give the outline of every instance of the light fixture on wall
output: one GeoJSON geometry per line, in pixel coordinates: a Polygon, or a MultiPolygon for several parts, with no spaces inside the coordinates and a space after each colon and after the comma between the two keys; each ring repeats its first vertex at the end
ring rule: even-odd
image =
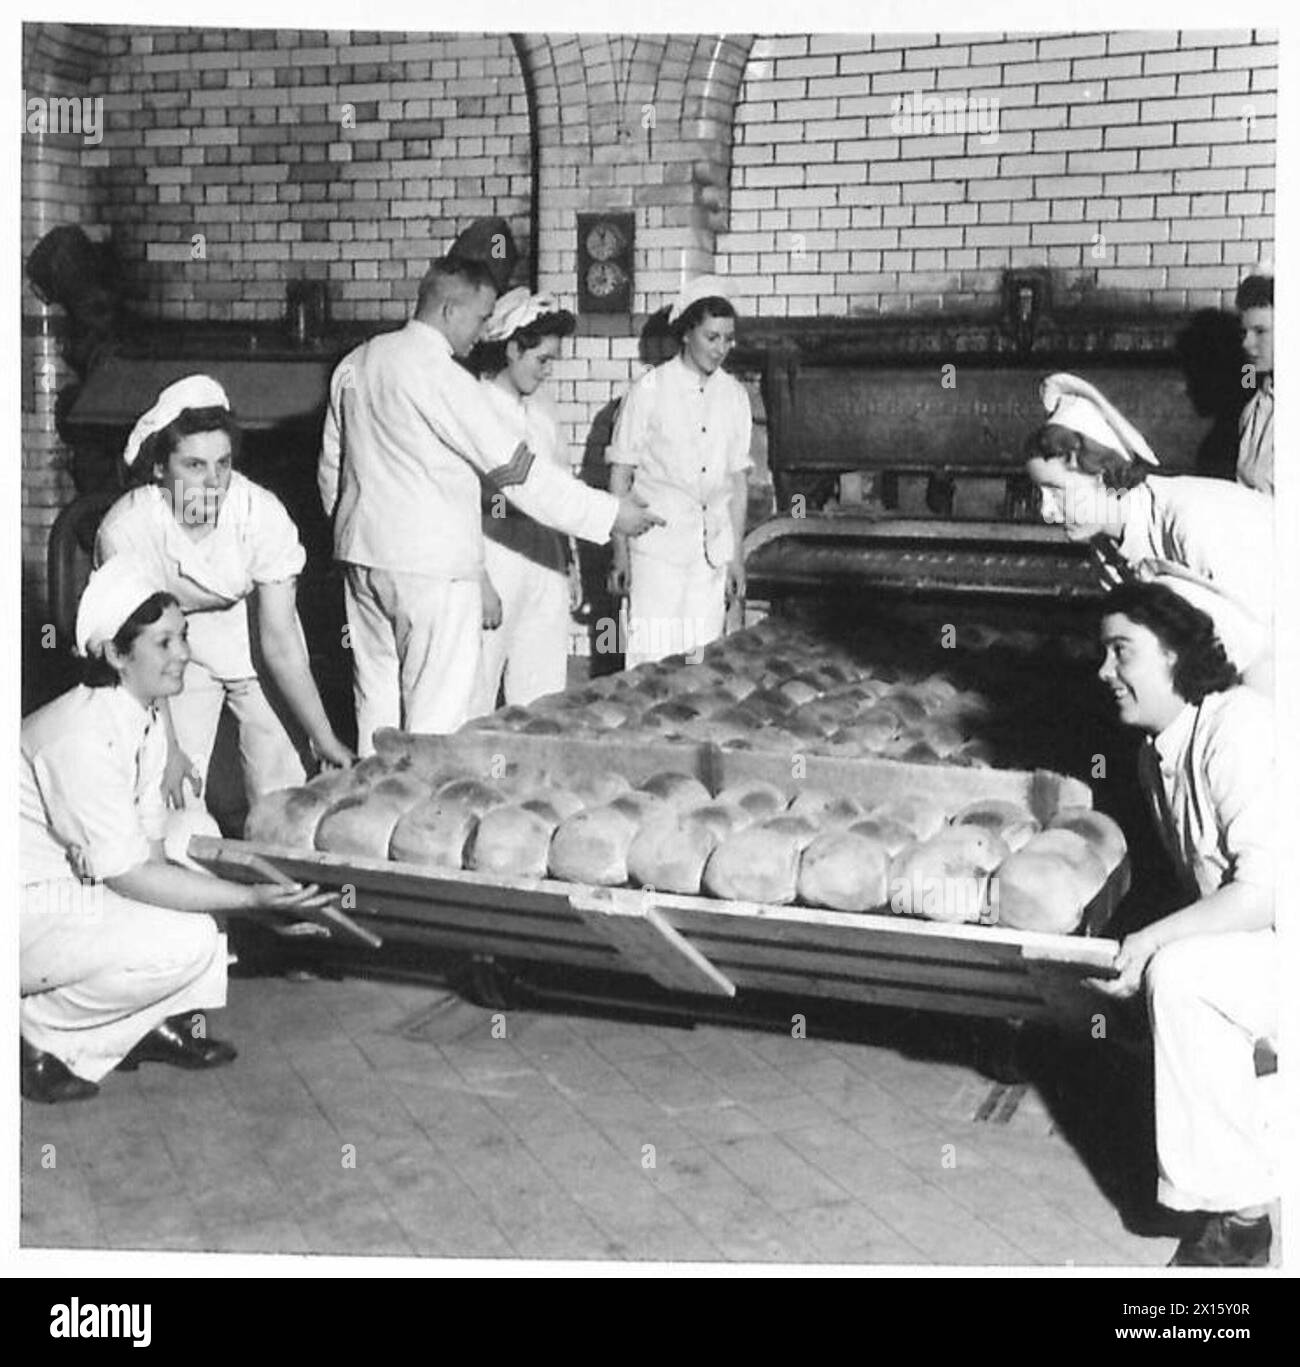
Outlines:
{"type": "Polygon", "coordinates": [[[1044,270],[1009,270],[1004,274],[1003,287],[1004,323],[1014,340],[1016,349],[1026,355],[1032,348],[1036,331],[1049,303],[1049,276],[1044,270]]]}

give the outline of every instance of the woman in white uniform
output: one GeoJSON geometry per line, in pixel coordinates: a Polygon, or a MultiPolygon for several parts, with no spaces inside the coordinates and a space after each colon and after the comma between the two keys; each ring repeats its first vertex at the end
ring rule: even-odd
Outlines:
{"type": "Polygon", "coordinates": [[[1163,581],[1202,581],[1211,591],[1205,599],[1229,656],[1251,684],[1267,692],[1271,685],[1274,560],[1273,500],[1245,486],[1207,478],[1159,475],[1157,458],[1144,438],[1091,384],[1071,374],[1056,374],[1043,381],[1042,394],[1048,422],[1029,439],[1026,470],[1039,491],[1043,521],[1063,527],[1070,540],[1095,542],[1105,558],[1121,561],[1138,577],[1163,581]]]}
{"type": "MultiPolygon", "coordinates": [[[[574,541],[529,517],[498,493],[486,503],[483,516],[485,575],[483,586],[484,624],[476,715],[495,710],[504,683],[505,704],[522,706],[566,687],[569,622],[582,597],[574,541]]],[[[520,287],[501,296],[469,363],[483,381],[484,393],[503,422],[539,457],[567,470],[555,408],[541,391],[563,340],[575,331],[574,315],[558,308],[553,298],[520,287]]]]}
{"type": "Polygon", "coordinates": [[[202,810],[167,810],[162,785],[167,746],[159,705],[180,692],[187,662],[186,619],[151,567],[129,556],[118,556],[92,574],[79,606],[75,633],[87,680],[26,718],[21,727],[20,810],[20,980],[21,1089],[24,1097],[45,1103],[93,1097],[107,1072],[152,1060],[192,1069],[216,1067],[235,1058],[234,1048],[208,1036],[202,1013],[225,1006],[227,958],[225,936],[210,914],[261,907],[289,911],[329,900],[316,889],[230,883],[188,863],[185,850],[191,832],[217,833],[215,822],[202,810]]]}
{"type": "Polygon", "coordinates": [[[1276,835],[1273,757],[1275,740],[1271,702],[1238,682],[1209,617],[1163,584],[1131,584],[1115,590],[1102,605],[1103,682],[1111,689],[1121,721],[1145,731],[1142,781],[1181,883],[1184,907],[1127,936],[1119,946],[1117,978],[1093,985],[1118,999],[1146,990],[1154,1044],[1158,1200],[1169,1209],[1201,1215],[1199,1227],[1181,1242],[1171,1266],[1258,1266],[1267,1263],[1271,1239],[1268,1205],[1279,1193],[1278,1146],[1253,1065],[1257,1040],[1276,1041],[1282,991],[1275,926],[1276,835]]]}
{"type": "MultiPolygon", "coordinates": [[[[355,758],[333,732],[313,679],[296,605],[296,582],[306,558],[293,523],[278,498],[231,468],[241,437],[223,388],[208,376],[194,375],[168,386],[135,425],[122,456],[132,488],[110,508],[99,530],[95,556],[99,563],[126,552],[146,562],[187,615],[192,655],[183,694],[172,702],[170,718],[179,752],[171,761],[189,772],[196,797],[206,779],[222,708],[228,704],[237,719],[245,789],[249,802],[265,792],[301,783],[306,775],[298,750],[265,692],[253,659],[249,617],[253,609],[261,657],[278,693],[321,761],[345,767],[355,758]]],[[[178,797],[180,784],[172,772],[168,790],[178,797]]]]}
{"type": "Polygon", "coordinates": [[[643,375],[624,398],[606,460],[611,468],[610,492],[621,495],[633,489],[664,517],[666,525],[652,529],[632,543],[615,535],[611,591],[628,597],[626,667],[674,654],[696,651],[723,634],[727,606],[744,598],[743,548],[752,417],[746,389],[720,366],[734,343],[735,313],[716,277],[704,277],[691,283],[672,307],[668,320],[679,343],[678,355],[643,375]]]}

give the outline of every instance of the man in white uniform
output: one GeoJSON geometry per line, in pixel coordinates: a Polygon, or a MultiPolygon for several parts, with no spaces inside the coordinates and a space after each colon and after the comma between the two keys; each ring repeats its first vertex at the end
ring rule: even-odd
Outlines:
{"type": "Polygon", "coordinates": [[[120,554],[92,574],[79,606],[75,638],[89,679],[23,720],[21,732],[20,799],[20,978],[21,1085],[24,1097],[45,1103],[89,1098],[109,1071],[153,1060],[191,1069],[216,1067],[235,1058],[234,1048],[210,1037],[192,1015],[225,1005],[227,956],[225,937],[209,913],[264,907],[291,908],[322,900],[314,889],[244,886],[215,877],[188,861],[185,851],[191,833],[219,834],[213,820],[200,809],[167,810],[161,786],[168,751],[158,703],[180,692],[189,655],[184,615],[145,562],[120,554]]]}
{"type": "Polygon", "coordinates": [[[1158,475],[1158,461],[1143,437],[1092,385],[1076,376],[1057,373],[1043,382],[1042,397],[1048,415],[1046,424],[1029,440],[1027,470],[1039,491],[1043,521],[1062,526],[1071,541],[1098,541],[1112,549],[1135,573],[1152,579],[1174,575],[1199,579],[1213,588],[1211,614],[1232,660],[1254,686],[1269,688],[1274,595],[1273,502],[1258,491],[1217,479],[1158,475]]]}
{"type": "Polygon", "coordinates": [[[1236,306],[1240,318],[1242,349],[1249,371],[1243,375],[1243,384],[1248,384],[1254,391],[1240,416],[1237,478],[1240,483],[1269,495],[1273,495],[1273,424],[1274,402],[1273,315],[1273,277],[1255,275],[1244,280],[1237,291],[1236,306]]]}
{"type": "Polygon", "coordinates": [[[479,263],[446,258],[434,263],[421,286],[415,317],[400,330],[375,337],[346,356],[334,373],[319,470],[319,487],[326,511],[335,516],[335,556],[345,565],[348,626],[353,654],[360,753],[372,753],[374,731],[387,725],[430,734],[454,731],[472,716],[479,671],[483,565],[481,480],[541,523],[599,544],[616,531],[635,536],[659,521],[638,498],[616,499],[540,459],[495,414],[472,375],[454,360],[471,349],[492,312],[496,295],[492,278],[479,263]]]}
{"type": "Polygon", "coordinates": [[[1182,886],[1186,905],[1123,939],[1115,979],[1094,985],[1118,999],[1135,995],[1145,983],[1154,1040],[1158,1200],[1171,1210],[1202,1213],[1201,1228],[1179,1245],[1172,1266],[1259,1266],[1267,1262],[1272,1232],[1267,1207],[1279,1192],[1278,1147],[1254,1065],[1256,1041],[1277,1039],[1281,989],[1274,907],[1276,860],[1273,760],[1275,745],[1271,702],[1254,690],[1240,687],[1208,617],[1163,584],[1136,584],[1116,589],[1103,604],[1101,680],[1112,690],[1121,720],[1147,733],[1142,780],[1182,886]]]}

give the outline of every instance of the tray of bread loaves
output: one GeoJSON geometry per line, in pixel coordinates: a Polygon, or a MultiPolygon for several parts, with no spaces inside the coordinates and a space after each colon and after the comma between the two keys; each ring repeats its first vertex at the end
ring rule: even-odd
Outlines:
{"type": "Polygon", "coordinates": [[[1087,784],[1055,773],[766,753],[658,740],[612,745],[608,741],[472,731],[437,738],[384,730],[377,736],[377,754],[353,767],[262,798],[250,814],[244,843],[196,838],[190,854],[232,877],[249,850],[292,877],[341,890],[347,913],[394,945],[406,942],[470,954],[643,974],[676,991],[731,996],[739,987],[1023,1019],[1053,1012],[1081,977],[1109,975],[1117,945],[1099,935],[1128,884],[1127,852],[1119,827],[1093,809],[1087,784]]]}

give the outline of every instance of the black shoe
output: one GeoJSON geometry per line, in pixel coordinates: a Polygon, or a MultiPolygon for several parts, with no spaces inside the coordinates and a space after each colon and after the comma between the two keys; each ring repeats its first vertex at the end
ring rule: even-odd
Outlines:
{"type": "Polygon", "coordinates": [[[1267,1267],[1271,1246],[1271,1222],[1267,1215],[1245,1220],[1232,1213],[1215,1213],[1208,1217],[1199,1235],[1184,1237],[1169,1264],[1173,1267],[1267,1267]]]}
{"type": "Polygon", "coordinates": [[[88,1099],[97,1095],[100,1089],[97,1084],[76,1076],[54,1055],[36,1050],[24,1042],[21,1060],[20,1090],[22,1098],[46,1104],[88,1099]]]}
{"type": "Polygon", "coordinates": [[[237,1057],[237,1050],[231,1045],[218,1040],[194,1035],[191,1028],[192,1016],[180,1016],[165,1021],[144,1037],[117,1066],[120,1071],[135,1071],[141,1062],[160,1062],[191,1070],[214,1068],[229,1063],[237,1057]]]}

